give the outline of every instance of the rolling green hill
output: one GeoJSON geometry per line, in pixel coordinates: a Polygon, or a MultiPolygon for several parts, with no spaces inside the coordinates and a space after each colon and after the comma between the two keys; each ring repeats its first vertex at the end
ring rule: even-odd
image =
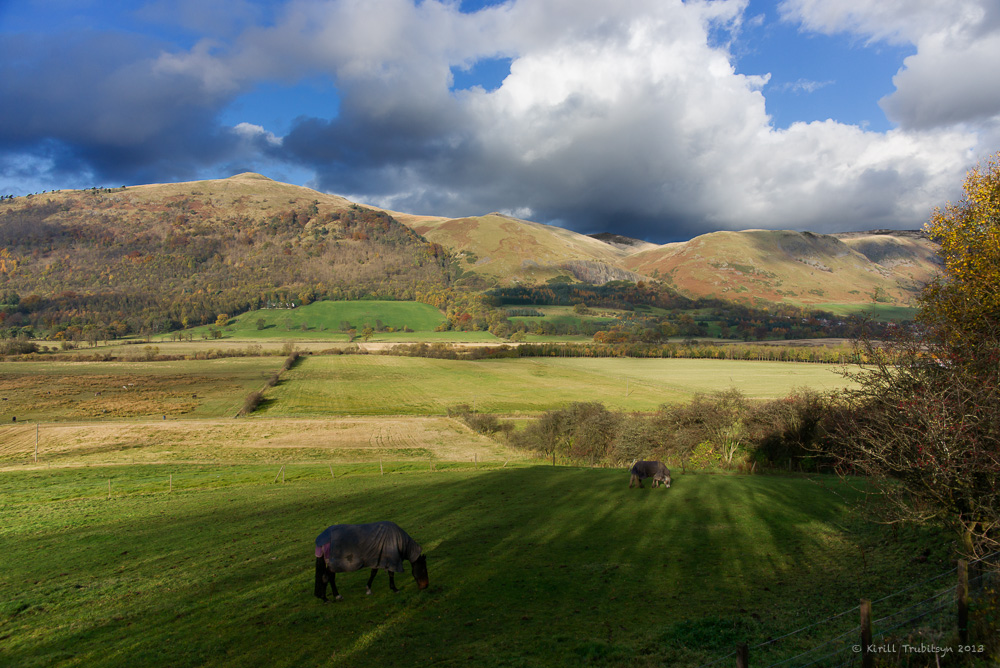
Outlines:
{"type": "MultiPolygon", "coordinates": [[[[271,338],[288,338],[292,332],[319,333],[341,332],[353,327],[359,334],[367,325],[378,331],[403,331],[407,328],[415,332],[432,331],[446,319],[439,310],[427,304],[415,302],[366,300],[353,301],[329,301],[315,302],[294,308],[276,308],[256,309],[232,318],[224,328],[224,336],[231,338],[266,339],[271,338]]],[[[200,333],[197,328],[191,331],[196,336],[200,333]]],[[[216,329],[214,325],[204,329],[216,329]]]]}

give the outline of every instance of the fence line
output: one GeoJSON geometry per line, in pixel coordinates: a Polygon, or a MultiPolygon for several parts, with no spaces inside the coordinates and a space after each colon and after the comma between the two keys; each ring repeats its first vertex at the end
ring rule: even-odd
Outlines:
{"type": "MultiPolygon", "coordinates": [[[[871,623],[877,630],[872,636],[872,641],[885,638],[894,631],[932,615],[939,615],[943,620],[946,609],[950,617],[958,598],[956,585],[950,585],[921,600],[883,616],[871,623]],[[877,628],[887,622],[892,625],[885,628],[877,628]]],[[[820,665],[839,654],[850,652],[846,660],[836,664],[831,668],[843,668],[854,665],[868,649],[862,647],[856,639],[860,638],[861,624],[855,624],[851,629],[795,655],[770,664],[765,668],[774,668],[788,664],[797,668],[820,665]],[[817,658],[796,664],[792,663],[814,652],[846,638],[852,635],[856,638],[849,646],[844,646],[817,658]]],[[[982,569],[985,564],[1000,566],[1000,551],[967,562],[967,570],[976,569],[976,574],[968,578],[967,591],[972,592],[982,591],[988,583],[1000,582],[1000,571],[982,569]]],[[[760,649],[860,610],[858,605],[851,608],[812,623],[778,637],[754,645],[751,649],[760,649]]],[[[914,590],[950,575],[954,576],[960,569],[956,567],[884,596],[870,605],[884,602],[894,597],[914,590]]],[[[701,664],[698,668],[708,668],[729,659],[738,652],[734,651],[709,663],[701,664]]]]}
{"type": "Polygon", "coordinates": [[[778,637],[758,644],[752,647],[754,649],[775,643],[783,639],[814,627],[818,625],[840,617],[855,611],[859,609],[859,605],[854,607],[808,625],[799,629],[778,637]]]}

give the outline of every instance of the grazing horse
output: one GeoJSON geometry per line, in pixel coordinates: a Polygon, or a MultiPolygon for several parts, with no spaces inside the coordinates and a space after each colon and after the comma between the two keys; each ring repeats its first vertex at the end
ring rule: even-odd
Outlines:
{"type": "Polygon", "coordinates": [[[356,571],[366,567],[371,568],[371,574],[367,582],[367,595],[372,594],[371,586],[379,567],[388,571],[390,589],[394,592],[398,591],[394,582],[394,575],[403,571],[402,560],[411,561],[412,574],[421,590],[426,589],[429,583],[425,556],[420,545],[396,524],[388,520],[374,523],[357,525],[332,525],[322,532],[315,541],[316,570],[314,595],[327,602],[326,583],[330,584],[335,600],[342,600],[335,583],[335,574],[356,571]]]}
{"type": "Polygon", "coordinates": [[[642,480],[646,478],[653,478],[653,489],[659,484],[661,484],[668,488],[671,486],[671,479],[670,472],[662,462],[658,461],[640,461],[634,463],[630,470],[631,477],[630,479],[629,488],[632,488],[635,483],[638,483],[639,488],[643,488],[642,480]]]}

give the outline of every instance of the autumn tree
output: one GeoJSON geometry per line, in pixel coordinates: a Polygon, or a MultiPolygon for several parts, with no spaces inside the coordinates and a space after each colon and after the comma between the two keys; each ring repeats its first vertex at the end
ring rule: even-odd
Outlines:
{"type": "Polygon", "coordinates": [[[833,447],[843,466],[877,480],[885,496],[889,521],[919,521],[942,520],[958,531],[963,552],[974,557],[1000,549],[1000,163],[1000,153],[967,174],[962,201],[935,211],[925,230],[941,244],[941,275],[926,287],[921,296],[916,329],[900,329],[889,342],[860,339],[869,364],[853,375],[860,388],[848,394],[849,407],[835,424],[833,447]]]}

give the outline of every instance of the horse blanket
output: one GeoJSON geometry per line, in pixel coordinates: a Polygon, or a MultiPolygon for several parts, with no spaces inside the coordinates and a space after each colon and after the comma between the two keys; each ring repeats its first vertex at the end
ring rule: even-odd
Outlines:
{"type": "Polygon", "coordinates": [[[324,558],[328,569],[333,572],[351,572],[366,568],[379,568],[398,573],[403,572],[402,560],[414,562],[421,556],[421,546],[396,524],[388,520],[374,523],[355,525],[344,524],[330,526],[316,538],[315,556],[324,558]]]}
{"type": "Polygon", "coordinates": [[[668,487],[670,486],[671,482],[670,472],[662,462],[658,461],[644,461],[640,460],[633,465],[630,472],[634,479],[641,480],[648,478],[653,478],[654,484],[658,482],[668,487]]]}

